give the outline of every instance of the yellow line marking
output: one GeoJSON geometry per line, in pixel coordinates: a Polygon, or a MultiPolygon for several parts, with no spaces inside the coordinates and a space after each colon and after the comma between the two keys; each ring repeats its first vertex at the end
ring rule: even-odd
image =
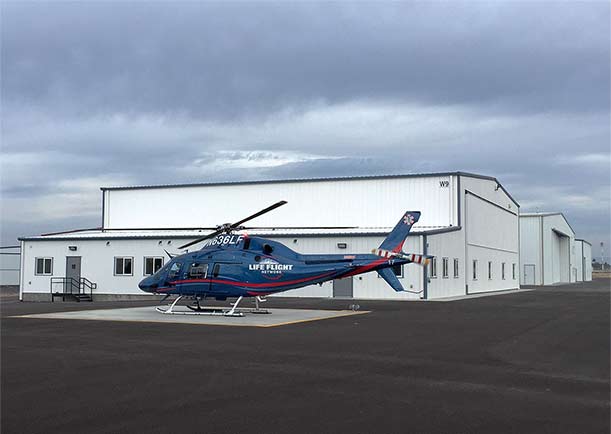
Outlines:
{"type": "Polygon", "coordinates": [[[332,316],[311,318],[310,319],[306,319],[291,321],[280,323],[265,325],[256,326],[265,328],[281,326],[307,322],[345,317],[350,316],[370,313],[370,311],[347,311],[344,313],[332,316]]]}

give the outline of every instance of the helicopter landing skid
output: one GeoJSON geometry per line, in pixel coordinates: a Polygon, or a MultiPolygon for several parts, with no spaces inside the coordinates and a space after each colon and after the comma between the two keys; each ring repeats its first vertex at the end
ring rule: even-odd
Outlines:
{"type": "MultiPolygon", "coordinates": [[[[195,306],[186,305],[189,311],[175,311],[174,309],[178,302],[183,297],[179,295],[168,308],[156,307],[157,311],[163,314],[188,315],[201,315],[216,316],[239,317],[244,317],[244,311],[236,309],[243,297],[241,295],[230,309],[224,308],[202,307],[196,298],[195,306]]],[[[266,309],[259,309],[259,301],[266,301],[257,297],[255,299],[255,309],[246,309],[245,311],[249,313],[262,314],[270,314],[271,312],[266,309]]]]}
{"type": "Polygon", "coordinates": [[[242,317],[245,315],[240,311],[234,311],[232,314],[230,309],[214,308],[203,308],[199,309],[188,306],[187,307],[191,310],[187,311],[179,310],[181,311],[171,310],[169,308],[165,309],[157,306],[155,310],[163,314],[174,315],[196,315],[217,316],[238,317],[242,317]]]}

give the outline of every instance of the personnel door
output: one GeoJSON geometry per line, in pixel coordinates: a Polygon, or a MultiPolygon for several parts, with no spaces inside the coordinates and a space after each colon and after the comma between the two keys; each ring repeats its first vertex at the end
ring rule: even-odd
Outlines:
{"type": "Polygon", "coordinates": [[[524,266],[524,284],[527,285],[535,285],[535,265],[533,264],[527,264],[525,265],[524,266]]]}
{"type": "Polygon", "coordinates": [[[81,256],[67,256],[66,259],[66,281],[64,285],[64,293],[78,293],[80,288],[81,268],[81,256]]]}
{"type": "Polygon", "coordinates": [[[333,280],[333,296],[340,298],[353,298],[353,277],[346,277],[348,278],[336,279],[333,280]]]}

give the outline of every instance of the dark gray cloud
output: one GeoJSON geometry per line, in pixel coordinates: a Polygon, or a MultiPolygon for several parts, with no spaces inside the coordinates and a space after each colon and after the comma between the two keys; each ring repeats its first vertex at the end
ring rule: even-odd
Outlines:
{"type": "Polygon", "coordinates": [[[565,111],[609,109],[609,54],[608,33],[609,4],[605,2],[527,2],[379,4],[292,4],[134,3],[4,3],[2,34],[2,90],[6,102],[51,107],[77,115],[112,112],[182,112],[198,116],[259,115],[289,106],[300,107],[311,101],[344,102],[359,99],[407,100],[427,104],[486,104],[495,109],[565,111]]]}
{"type": "Polygon", "coordinates": [[[526,210],[564,210],[581,237],[609,241],[610,111],[610,6],[608,2],[346,3],[234,3],[2,2],[1,22],[2,160],[0,164],[2,196],[2,243],[12,243],[16,235],[77,226],[99,225],[100,185],[164,183],[465,170],[497,176],[526,210]]]}

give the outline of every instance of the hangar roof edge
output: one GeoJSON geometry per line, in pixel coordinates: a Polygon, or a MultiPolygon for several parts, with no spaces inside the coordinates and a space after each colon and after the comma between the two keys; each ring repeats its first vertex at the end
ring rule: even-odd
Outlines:
{"type": "Polygon", "coordinates": [[[566,217],[562,212],[532,212],[530,213],[521,213],[520,212],[519,217],[544,217],[560,215],[565,221],[574,234],[576,233],[575,231],[566,217]]]}
{"type": "MultiPolygon", "coordinates": [[[[185,239],[196,238],[202,235],[202,231],[184,230],[175,229],[163,231],[155,230],[125,230],[121,231],[105,230],[87,230],[78,230],[44,235],[20,237],[18,241],[56,241],[117,240],[170,238],[179,239],[185,239]]],[[[333,230],[325,229],[319,231],[313,230],[286,229],[274,231],[264,230],[251,230],[247,232],[252,236],[259,237],[281,238],[286,237],[314,237],[325,236],[329,237],[350,236],[386,236],[393,228],[356,228],[352,230],[342,229],[333,230]]],[[[461,226],[452,226],[448,227],[432,227],[425,229],[414,228],[409,236],[431,235],[461,230],[461,226]]]]}
{"type": "Polygon", "coordinates": [[[440,172],[405,174],[371,175],[355,176],[333,177],[305,178],[294,178],[282,179],[260,180],[228,181],[193,183],[139,185],[129,186],[112,186],[100,187],[100,190],[105,191],[130,190],[147,189],[182,188],[187,187],[216,186],[241,185],[274,184],[283,183],[321,182],[328,181],[363,180],[389,179],[406,178],[420,178],[444,176],[462,176],[492,181],[496,182],[509,198],[520,208],[519,204],[495,177],[460,171],[454,171],[452,172],[440,172]]]}

